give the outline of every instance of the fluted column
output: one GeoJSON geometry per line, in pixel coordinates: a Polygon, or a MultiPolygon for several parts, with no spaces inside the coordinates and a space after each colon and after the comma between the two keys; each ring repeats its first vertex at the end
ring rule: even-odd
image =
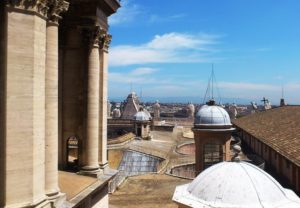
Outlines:
{"type": "Polygon", "coordinates": [[[100,109],[99,130],[99,163],[101,168],[104,169],[107,165],[108,164],[107,159],[107,114],[108,108],[107,110],[108,95],[107,91],[108,85],[108,51],[109,45],[111,41],[111,35],[105,33],[101,35],[100,48],[100,101],[100,106],[99,104],[100,109]]]}
{"type": "Polygon", "coordinates": [[[59,13],[68,9],[68,3],[62,0],[55,0],[48,6],[52,9],[49,10],[48,20],[46,30],[46,76],[45,99],[46,99],[45,106],[46,110],[45,117],[45,160],[45,191],[48,197],[54,198],[59,195],[58,178],[58,27],[59,13]]]}
{"type": "Polygon", "coordinates": [[[97,26],[94,30],[88,30],[90,38],[90,46],[88,58],[88,70],[87,93],[87,112],[86,147],[85,151],[86,155],[86,159],[84,167],[82,169],[85,171],[95,171],[99,170],[98,156],[99,142],[98,137],[99,139],[98,131],[99,133],[99,89],[100,73],[99,50],[99,42],[100,30],[97,26]]]}

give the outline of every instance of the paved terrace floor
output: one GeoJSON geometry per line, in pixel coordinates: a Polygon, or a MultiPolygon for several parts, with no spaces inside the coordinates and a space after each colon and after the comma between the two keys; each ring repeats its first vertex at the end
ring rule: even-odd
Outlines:
{"type": "Polygon", "coordinates": [[[124,182],[122,185],[113,195],[110,195],[110,208],[177,208],[176,204],[172,202],[172,197],[176,186],[179,185],[189,183],[190,181],[183,179],[176,178],[171,176],[155,174],[148,174],[139,176],[131,177],[124,182]]]}
{"type": "MultiPolygon", "coordinates": [[[[129,148],[137,151],[167,159],[169,162],[166,168],[159,174],[149,174],[130,177],[119,187],[117,191],[110,195],[110,208],[162,208],[160,207],[169,208],[177,208],[176,204],[172,202],[172,197],[176,186],[179,185],[191,182],[191,180],[182,179],[170,176],[164,174],[166,170],[176,165],[195,161],[194,156],[189,156],[181,155],[175,152],[176,145],[192,140],[193,139],[188,139],[179,134],[174,136],[172,132],[154,131],[150,133],[153,135],[153,139],[149,141],[141,140],[143,141],[133,141],[122,148],[124,149],[129,148]]],[[[115,161],[119,159],[111,157],[114,162],[115,167],[116,166],[115,161]]]]}

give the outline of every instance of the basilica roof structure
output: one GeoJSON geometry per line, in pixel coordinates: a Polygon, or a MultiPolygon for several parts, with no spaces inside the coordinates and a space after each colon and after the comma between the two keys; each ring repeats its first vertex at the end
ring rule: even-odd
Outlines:
{"type": "Polygon", "coordinates": [[[300,158],[298,153],[300,146],[300,106],[285,106],[283,107],[275,108],[270,110],[253,114],[237,119],[233,122],[235,126],[239,128],[244,130],[265,144],[269,146],[277,152],[287,158],[298,166],[300,166],[300,158]]]}
{"type": "Polygon", "coordinates": [[[126,100],[124,110],[122,113],[122,119],[133,119],[133,116],[138,112],[139,108],[139,101],[137,96],[135,92],[133,92],[129,94],[126,100]]]}

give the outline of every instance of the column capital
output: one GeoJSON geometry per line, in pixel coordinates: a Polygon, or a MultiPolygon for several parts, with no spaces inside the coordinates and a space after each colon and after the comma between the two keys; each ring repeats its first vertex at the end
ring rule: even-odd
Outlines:
{"type": "Polygon", "coordinates": [[[48,0],[48,18],[49,22],[55,23],[58,24],[58,22],[61,18],[60,14],[67,11],[69,7],[69,3],[63,0],[48,0]]]}
{"type": "Polygon", "coordinates": [[[6,3],[7,6],[10,7],[25,10],[38,13],[39,14],[45,17],[47,16],[48,7],[47,4],[48,0],[7,0],[6,3]]]}
{"type": "Polygon", "coordinates": [[[112,35],[108,34],[109,33],[105,33],[101,35],[101,36],[99,44],[100,43],[99,45],[101,49],[107,52],[108,52],[109,47],[112,39],[112,35]]]}
{"type": "Polygon", "coordinates": [[[91,26],[87,27],[82,27],[82,31],[84,36],[84,39],[88,42],[89,42],[91,47],[99,47],[102,41],[103,35],[105,34],[105,30],[100,26],[91,26]]]}

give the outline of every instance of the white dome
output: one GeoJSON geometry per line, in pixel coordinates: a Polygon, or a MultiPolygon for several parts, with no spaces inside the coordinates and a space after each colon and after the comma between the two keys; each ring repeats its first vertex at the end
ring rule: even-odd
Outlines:
{"type": "Polygon", "coordinates": [[[214,105],[205,105],[201,107],[197,113],[195,119],[195,126],[230,126],[232,125],[230,119],[230,118],[226,110],[225,111],[222,107],[214,105]]]}
{"type": "Polygon", "coordinates": [[[151,120],[151,118],[150,114],[149,114],[144,111],[141,111],[137,112],[134,116],[134,120],[137,121],[147,121],[151,120]]]}
{"type": "Polygon", "coordinates": [[[296,208],[300,208],[300,200],[292,190],[285,189],[273,178],[263,170],[251,164],[244,162],[222,162],[211,167],[202,172],[192,183],[177,187],[174,195],[173,200],[179,203],[187,205],[191,207],[214,208],[296,208]]]}

